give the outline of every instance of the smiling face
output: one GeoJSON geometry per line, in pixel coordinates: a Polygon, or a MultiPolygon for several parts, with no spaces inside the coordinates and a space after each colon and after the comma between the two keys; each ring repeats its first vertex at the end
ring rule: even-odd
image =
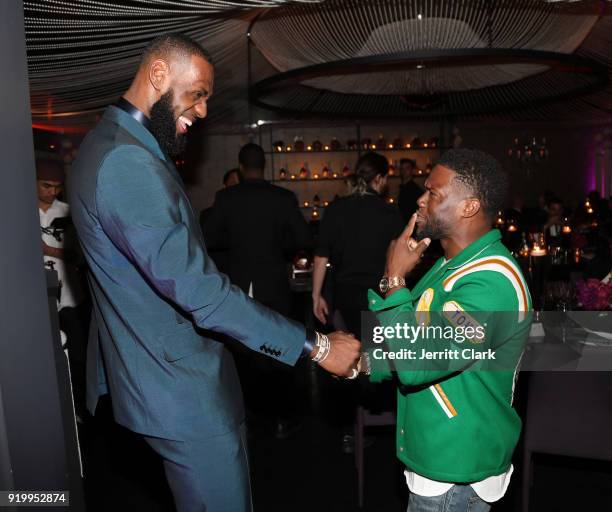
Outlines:
{"type": "Polygon", "coordinates": [[[174,100],[173,109],[177,136],[185,134],[194,121],[205,118],[207,114],[207,102],[213,93],[214,73],[212,65],[201,57],[193,55],[187,65],[178,67],[179,73],[173,73],[170,87],[173,92],[174,100]]]}
{"type": "Polygon", "coordinates": [[[462,185],[453,180],[456,173],[447,167],[436,165],[425,182],[426,191],[417,201],[416,239],[420,240],[424,238],[441,239],[449,237],[455,229],[463,216],[462,212],[468,195],[462,185]]]}
{"type": "Polygon", "coordinates": [[[164,89],[160,89],[161,96],[152,106],[150,110],[151,131],[158,141],[163,150],[171,156],[175,156],[181,152],[185,143],[185,135],[192,124],[199,119],[203,119],[207,114],[207,102],[212,94],[214,78],[214,71],[212,65],[200,56],[193,55],[187,60],[176,59],[170,64],[160,60],[152,63],[152,69],[155,73],[156,67],[163,72],[164,89]]]}

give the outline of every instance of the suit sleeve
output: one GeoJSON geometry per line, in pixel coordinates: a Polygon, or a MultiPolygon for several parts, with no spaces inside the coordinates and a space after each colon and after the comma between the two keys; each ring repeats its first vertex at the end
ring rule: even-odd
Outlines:
{"type": "MultiPolygon", "coordinates": [[[[431,350],[434,343],[436,351],[443,347],[460,350],[475,347],[479,350],[486,348],[497,349],[516,332],[520,318],[516,293],[511,283],[494,271],[479,271],[458,280],[444,303],[464,311],[478,325],[482,326],[485,336],[476,346],[466,341],[457,343],[456,338],[445,340],[442,346],[439,339],[435,340],[419,338],[411,345],[419,354],[421,349],[431,350]]],[[[390,378],[395,373],[401,383],[408,386],[425,385],[439,381],[459,371],[466,370],[477,361],[470,359],[460,359],[456,361],[426,362],[420,361],[396,363],[392,360],[374,358],[374,350],[370,350],[370,358],[373,362],[370,380],[376,382],[390,378]]],[[[369,290],[369,304],[372,311],[376,312],[379,323],[382,327],[408,323],[416,326],[422,322],[429,326],[453,327],[453,313],[431,312],[415,313],[414,298],[408,289],[398,291],[384,300],[373,291],[369,290]]],[[[405,342],[392,337],[386,340],[385,349],[405,342]]]]}
{"type": "Polygon", "coordinates": [[[229,335],[252,349],[274,357],[288,364],[294,364],[300,355],[306,338],[304,326],[287,319],[252,300],[236,287],[231,285],[227,277],[219,273],[207,254],[200,237],[187,226],[196,222],[179,206],[186,201],[182,188],[158,159],[142,148],[121,145],[107,156],[99,172],[96,193],[97,212],[102,229],[121,253],[138,268],[148,282],[157,292],[189,314],[197,326],[229,335]]]}

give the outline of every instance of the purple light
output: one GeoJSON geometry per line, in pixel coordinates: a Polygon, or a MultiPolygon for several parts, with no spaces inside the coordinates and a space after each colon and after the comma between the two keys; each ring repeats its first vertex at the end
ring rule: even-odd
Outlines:
{"type": "Polygon", "coordinates": [[[597,149],[597,145],[593,144],[588,152],[588,157],[587,170],[585,176],[585,190],[588,192],[596,189],[596,169],[597,149]]]}

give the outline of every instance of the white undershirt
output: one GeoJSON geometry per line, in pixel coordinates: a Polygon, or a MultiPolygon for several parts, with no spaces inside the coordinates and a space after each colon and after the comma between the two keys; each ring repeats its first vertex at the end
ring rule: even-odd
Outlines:
{"type": "MultiPolygon", "coordinates": [[[[483,500],[489,503],[497,501],[503,497],[507,490],[513,470],[512,464],[506,473],[489,477],[483,480],[476,482],[470,484],[478,496],[483,500]]],[[[432,480],[417,474],[406,469],[404,473],[409,490],[414,494],[426,497],[430,497],[442,495],[452,488],[455,483],[441,482],[432,480]]]]}

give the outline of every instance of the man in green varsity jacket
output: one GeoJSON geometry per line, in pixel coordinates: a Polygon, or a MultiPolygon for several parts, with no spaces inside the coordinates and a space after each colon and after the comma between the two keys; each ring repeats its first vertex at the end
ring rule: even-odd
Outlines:
{"type": "MultiPolygon", "coordinates": [[[[512,405],[516,371],[529,330],[531,303],[529,292],[517,263],[502,243],[499,230],[491,229],[493,215],[501,209],[506,187],[506,179],[496,160],[479,150],[455,149],[444,154],[425,183],[426,192],[417,201],[418,209],[404,232],[389,248],[385,275],[381,282],[380,295],[370,290],[369,304],[382,325],[391,325],[403,317],[425,315],[425,322],[444,323],[448,311],[471,312],[473,322],[486,326],[486,345],[505,359],[496,370],[478,370],[479,362],[466,359],[446,366],[381,359],[375,351],[370,351],[371,372],[370,379],[375,382],[395,376],[399,382],[397,426],[397,455],[406,466],[406,480],[411,493],[407,512],[430,512],[485,511],[505,494],[513,470],[511,458],[520,433],[521,422],[512,405]],[[411,291],[406,288],[404,278],[415,266],[432,239],[440,239],[444,254],[411,291]]],[[[470,345],[456,343],[460,350],[470,345]]]]}

